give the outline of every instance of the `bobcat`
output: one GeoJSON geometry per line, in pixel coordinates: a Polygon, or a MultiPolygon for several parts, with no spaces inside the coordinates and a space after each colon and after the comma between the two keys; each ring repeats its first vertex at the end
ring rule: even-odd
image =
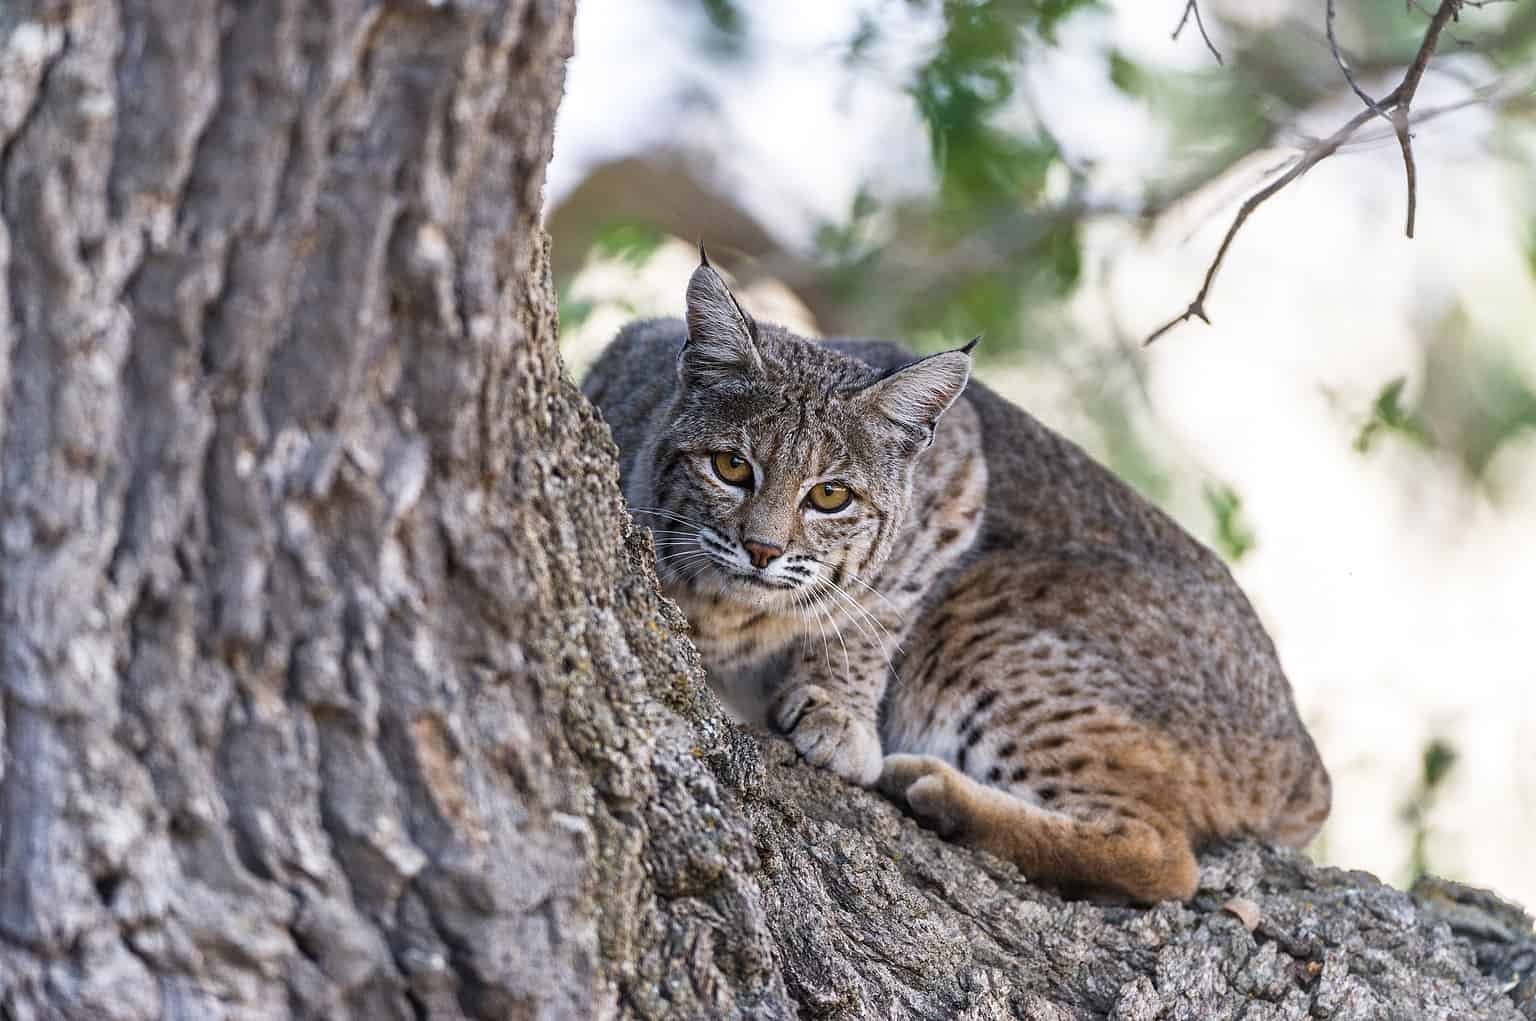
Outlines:
{"type": "Polygon", "coordinates": [[[622,485],[632,511],[653,526],[659,578],[689,619],[711,682],[738,714],[782,731],[808,762],[886,794],[942,835],[1011,860],[1032,879],[1149,902],[1193,896],[1199,876],[1193,850],[1208,839],[1245,833],[1299,847],[1315,834],[1330,810],[1330,779],[1294,705],[1274,649],[1250,605],[1218,558],[1076,447],[970,377],[970,346],[919,359],[890,343],[850,340],[810,341],[748,315],[703,252],[687,289],[687,320],[657,319],[627,325],[593,367],[583,386],[609,423],[620,449],[622,485]]]}

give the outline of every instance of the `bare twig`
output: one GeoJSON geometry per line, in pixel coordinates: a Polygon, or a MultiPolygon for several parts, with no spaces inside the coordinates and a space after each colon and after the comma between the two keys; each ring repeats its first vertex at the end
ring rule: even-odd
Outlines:
{"type": "Polygon", "coordinates": [[[1175,327],[1195,317],[1210,324],[1205,304],[1217,275],[1238,232],[1257,208],[1321,161],[1337,152],[1361,126],[1377,116],[1388,117],[1402,152],[1407,182],[1406,236],[1413,237],[1416,216],[1417,178],[1410,131],[1410,109],[1412,101],[1447,23],[1456,18],[1464,4],[1476,4],[1478,0],[1442,0],[1432,16],[1424,37],[1400,84],[1387,97],[1375,102],[1357,86],[1338,49],[1333,31],[1333,0],[1327,0],[1327,25],[1329,41],[1351,87],[1369,108],[1356,114],[1333,134],[1310,145],[1284,174],[1248,198],[1239,209],[1206,273],[1200,290],[1184,311],[1153,331],[1143,343],[1150,344],[1175,327]]]}
{"type": "Polygon", "coordinates": [[[1302,155],[1284,174],[1245,201],[1227,231],[1215,257],[1208,269],[1199,292],[1183,313],[1170,320],[1147,337],[1143,344],[1150,344],[1175,327],[1195,316],[1208,324],[1212,323],[1203,306],[1238,231],[1257,208],[1323,159],[1333,154],[1362,125],[1376,115],[1367,109],[1359,113],[1332,135],[1313,144],[1302,155]]]}
{"type": "MultiPolygon", "coordinates": [[[[1415,10],[1428,17],[1433,17],[1435,11],[1428,7],[1420,0],[1410,0],[1409,10],[1415,10]]],[[[1460,38],[1448,30],[1444,34],[1459,46],[1469,47],[1473,45],[1472,41],[1460,38]]],[[[1464,0],[1464,6],[1471,6],[1479,8],[1486,5],[1486,0],[1482,3],[1475,3],[1470,0],[1464,0]]]]}
{"type": "Polygon", "coordinates": [[[1377,102],[1362,89],[1354,78],[1352,70],[1342,53],[1338,44],[1334,28],[1335,16],[1335,0],[1326,0],[1326,36],[1333,56],[1347,83],[1359,99],[1375,113],[1390,122],[1390,115],[1379,106],[1377,102]]]}
{"type": "Polygon", "coordinates": [[[1203,23],[1203,19],[1198,4],[1198,0],[1187,0],[1183,13],[1170,37],[1176,42],[1184,29],[1192,14],[1206,46],[1216,60],[1219,65],[1224,65],[1223,57],[1212,41],[1203,23]]]}
{"type": "Polygon", "coordinates": [[[1441,0],[1439,8],[1435,11],[1419,49],[1402,82],[1393,94],[1395,98],[1392,119],[1402,152],[1407,180],[1407,212],[1405,232],[1408,238],[1413,238],[1416,215],[1416,168],[1411,145],[1409,114],[1410,105],[1446,24],[1459,16],[1460,7],[1468,0],[1441,0]]]}

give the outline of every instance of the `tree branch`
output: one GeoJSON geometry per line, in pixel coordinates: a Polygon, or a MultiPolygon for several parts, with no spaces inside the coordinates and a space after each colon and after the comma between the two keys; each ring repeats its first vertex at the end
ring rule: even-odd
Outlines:
{"type": "Polygon", "coordinates": [[[1403,155],[1407,184],[1407,213],[1405,231],[1407,238],[1413,238],[1416,212],[1416,171],[1411,142],[1409,116],[1410,105],[1446,24],[1457,17],[1465,0],[1443,0],[1431,18],[1430,23],[1420,47],[1402,82],[1394,93],[1395,100],[1392,119],[1403,155]]]}
{"type": "Polygon", "coordinates": [[[1390,123],[1390,116],[1378,103],[1361,88],[1354,77],[1352,70],[1343,55],[1338,44],[1334,26],[1336,11],[1335,0],[1327,0],[1326,9],[1326,36],[1335,61],[1347,83],[1355,94],[1374,112],[1390,123]]]}
{"type": "Polygon", "coordinates": [[[1184,311],[1153,331],[1143,343],[1148,346],[1164,334],[1191,318],[1198,318],[1210,325],[1205,302],[1237,233],[1257,208],[1325,158],[1335,153],[1363,125],[1376,116],[1386,117],[1392,125],[1402,152],[1407,184],[1406,235],[1414,237],[1417,197],[1417,178],[1410,131],[1410,109],[1412,101],[1447,23],[1457,18],[1462,7],[1473,0],[1442,0],[1432,16],[1424,37],[1400,84],[1383,100],[1376,102],[1357,85],[1338,48],[1334,31],[1334,1],[1326,0],[1326,26],[1330,45],[1350,87],[1367,105],[1367,109],[1355,115],[1333,134],[1312,144],[1286,173],[1245,201],[1235,217],[1207,271],[1200,290],[1184,311]]]}
{"type": "Polygon", "coordinates": [[[1256,209],[1323,159],[1331,155],[1350,138],[1359,127],[1375,116],[1374,111],[1366,110],[1359,113],[1332,135],[1313,144],[1288,171],[1244,202],[1230,226],[1214,259],[1208,269],[1199,292],[1184,312],[1164,324],[1147,337],[1143,346],[1150,344],[1175,327],[1193,317],[1197,317],[1209,325],[1211,320],[1203,307],[1227,254],[1239,230],[1256,209]]]}
{"type": "Polygon", "coordinates": [[[1187,0],[1183,13],[1171,36],[1174,41],[1178,40],[1192,14],[1207,49],[1212,53],[1218,64],[1224,66],[1224,61],[1222,55],[1212,41],[1203,23],[1203,19],[1198,6],[1198,0],[1187,0]]]}

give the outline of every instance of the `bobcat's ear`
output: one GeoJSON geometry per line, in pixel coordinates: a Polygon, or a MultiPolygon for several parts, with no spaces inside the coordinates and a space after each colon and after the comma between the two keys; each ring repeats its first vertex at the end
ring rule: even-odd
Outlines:
{"type": "Polygon", "coordinates": [[[971,366],[970,352],[978,338],[961,348],[933,355],[900,368],[865,388],[859,395],[870,411],[913,433],[919,450],[925,448],[933,442],[935,428],[940,417],[960,396],[968,382],[971,366]]]}
{"type": "Polygon", "coordinates": [[[763,372],[763,363],[756,345],[757,328],[755,323],[740,305],[721,276],[709,262],[701,244],[701,263],[692,275],[687,288],[686,317],[688,336],[678,360],[679,376],[684,386],[739,382],[763,372]]]}

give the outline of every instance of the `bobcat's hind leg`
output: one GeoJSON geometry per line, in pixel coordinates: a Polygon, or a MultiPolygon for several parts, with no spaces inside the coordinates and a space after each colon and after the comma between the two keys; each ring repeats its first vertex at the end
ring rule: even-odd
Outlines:
{"type": "Polygon", "coordinates": [[[911,811],[925,827],[946,838],[958,838],[963,832],[967,821],[964,798],[953,794],[956,784],[948,774],[954,774],[961,782],[969,780],[943,760],[932,755],[892,754],[885,757],[877,788],[889,799],[911,811]]]}
{"type": "Polygon", "coordinates": [[[1100,890],[1117,891],[1143,903],[1192,897],[1198,884],[1198,868],[1187,836],[1150,810],[1142,817],[1083,818],[1066,811],[1049,810],[972,779],[943,760],[932,756],[898,754],[886,756],[878,787],[884,794],[910,809],[919,821],[948,839],[989,852],[1014,862],[1030,880],[1083,885],[1100,890]]]}

